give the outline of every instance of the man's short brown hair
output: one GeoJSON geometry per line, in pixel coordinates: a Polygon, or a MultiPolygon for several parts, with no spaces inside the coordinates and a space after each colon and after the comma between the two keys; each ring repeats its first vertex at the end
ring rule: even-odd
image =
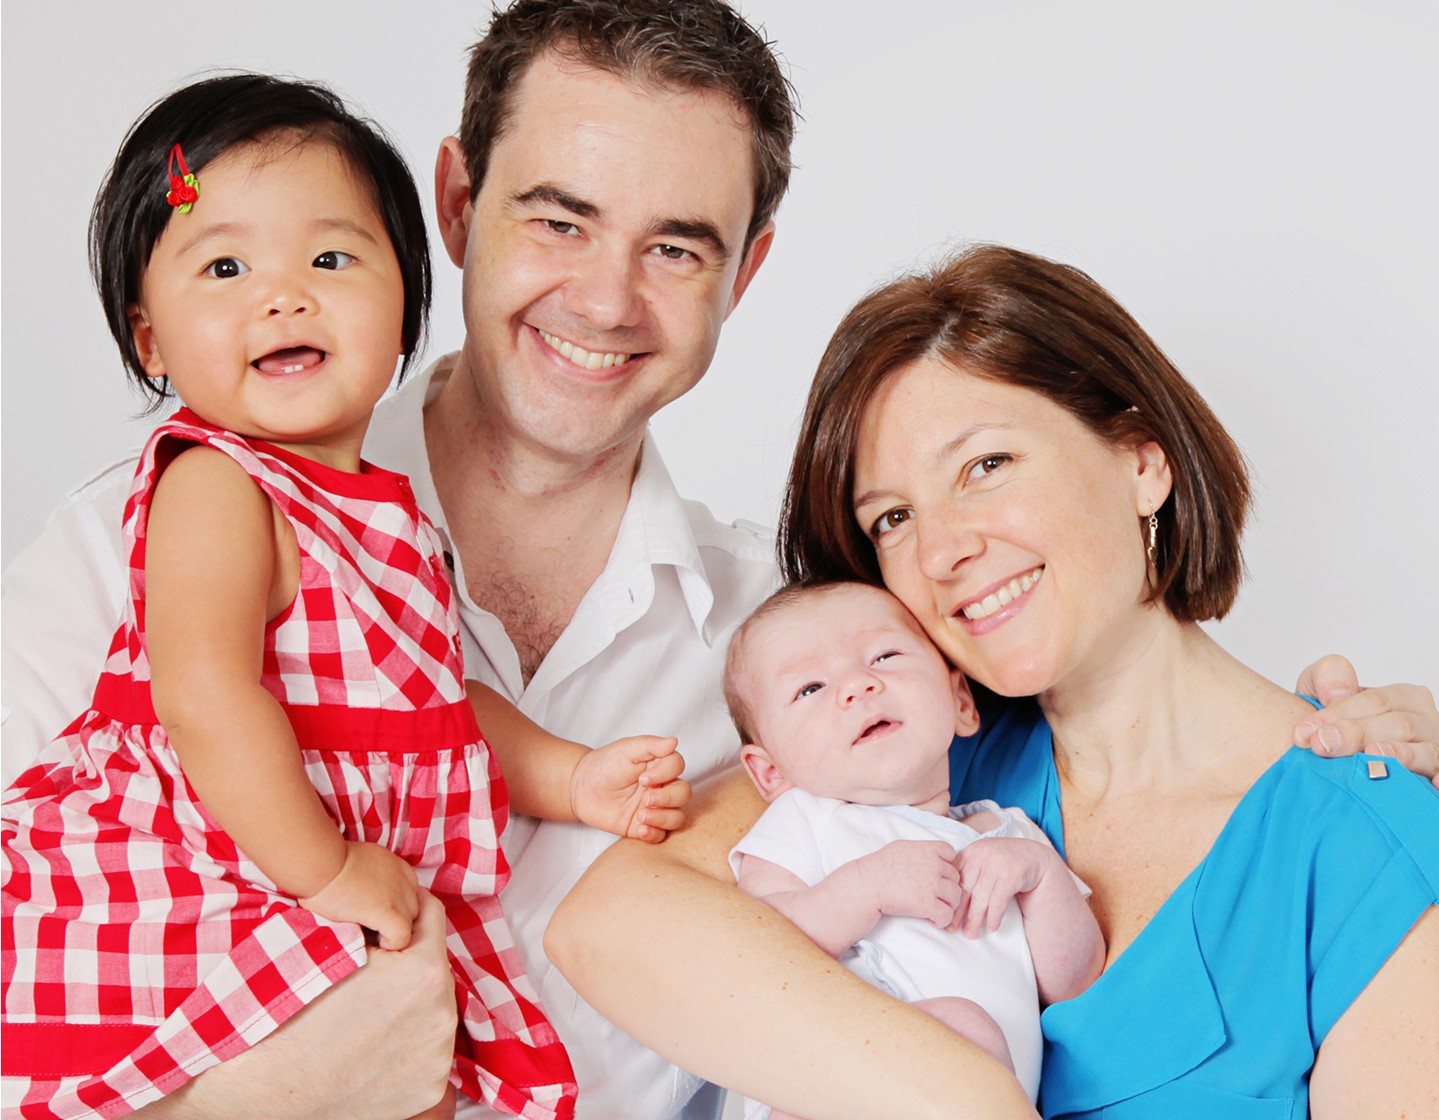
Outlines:
{"type": "Polygon", "coordinates": [[[486,35],[471,50],[460,134],[473,199],[480,190],[494,143],[504,132],[514,108],[515,89],[531,64],[547,52],[621,77],[636,84],[723,94],[745,115],[751,127],[755,172],[753,211],[745,240],[745,250],[772,218],[788,186],[796,114],[793,91],[770,45],[764,37],[723,0],[520,0],[495,14],[486,35]]]}

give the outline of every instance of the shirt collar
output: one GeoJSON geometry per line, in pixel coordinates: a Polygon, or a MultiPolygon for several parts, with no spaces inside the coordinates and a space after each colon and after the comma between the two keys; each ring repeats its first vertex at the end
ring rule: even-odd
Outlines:
{"type": "MultiPolygon", "coordinates": [[[[652,433],[647,428],[642,444],[639,466],[632,483],[630,497],[600,582],[622,582],[634,593],[652,599],[656,567],[673,567],[696,631],[708,645],[715,639],[705,627],[714,603],[714,595],[690,517],[690,504],[678,494],[652,433]]],[[[366,438],[365,458],[408,476],[418,504],[439,530],[447,550],[451,547],[444,515],[437,495],[425,447],[423,409],[439,395],[453,371],[459,354],[451,353],[440,357],[421,373],[409,379],[380,403],[366,438]]]]}

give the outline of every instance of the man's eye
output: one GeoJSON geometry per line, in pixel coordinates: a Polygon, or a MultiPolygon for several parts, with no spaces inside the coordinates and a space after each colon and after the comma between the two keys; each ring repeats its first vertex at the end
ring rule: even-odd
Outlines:
{"type": "Polygon", "coordinates": [[[811,682],[798,690],[795,695],[796,700],[815,694],[822,689],[823,685],[818,682],[811,682]]]}
{"type": "Polygon", "coordinates": [[[349,267],[356,260],[352,255],[341,251],[328,251],[317,256],[313,262],[313,266],[320,269],[339,270],[349,267]]]}
{"type": "Polygon", "coordinates": [[[873,538],[877,538],[895,529],[913,518],[913,512],[910,508],[901,507],[889,510],[880,515],[871,526],[870,533],[873,538]]]}
{"type": "Polygon", "coordinates": [[[567,236],[576,235],[579,231],[578,226],[571,222],[562,220],[543,219],[542,224],[552,232],[567,236]]]}
{"type": "Polygon", "coordinates": [[[695,257],[691,251],[678,246],[670,245],[659,245],[654,247],[653,251],[665,259],[675,261],[679,261],[695,257]]]}
{"type": "Polygon", "coordinates": [[[1012,456],[1005,454],[994,454],[984,456],[973,463],[968,472],[968,477],[972,479],[984,477],[992,473],[1012,460],[1012,456]]]}
{"type": "Polygon", "coordinates": [[[232,278],[249,271],[249,267],[237,259],[227,257],[217,259],[209,264],[204,271],[205,275],[215,278],[232,278]]]}

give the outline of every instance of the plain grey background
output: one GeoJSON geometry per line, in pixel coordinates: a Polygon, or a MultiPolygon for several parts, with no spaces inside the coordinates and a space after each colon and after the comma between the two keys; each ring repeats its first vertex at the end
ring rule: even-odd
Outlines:
{"type": "MultiPolygon", "coordinates": [[[[869,287],[960,242],[1001,241],[1081,265],[1120,298],[1208,397],[1252,460],[1259,499],[1246,547],[1251,579],[1233,616],[1215,630],[1238,655],[1287,685],[1305,662],[1333,648],[1352,656],[1365,680],[1439,681],[1439,596],[1433,585],[1439,542],[1439,393],[1432,322],[1439,299],[1435,106],[1439,104],[1439,14],[1426,1],[1158,4],[1141,0],[889,0],[885,3],[743,0],[741,7],[780,47],[802,100],[796,173],[772,254],[728,327],[707,379],[654,423],[679,488],[727,517],[773,522],[807,382],[830,331],[846,307],[869,287]]],[[[7,4],[3,15],[3,553],[8,562],[73,486],[141,442],[145,432],[85,272],[85,225],[92,196],[128,124],[155,98],[210,67],[254,67],[327,80],[387,126],[411,160],[426,199],[437,142],[457,126],[466,50],[488,19],[488,3],[430,0],[422,4],[253,0],[243,5],[129,3],[7,4]]],[[[459,344],[459,274],[440,253],[431,355],[459,344]]]]}

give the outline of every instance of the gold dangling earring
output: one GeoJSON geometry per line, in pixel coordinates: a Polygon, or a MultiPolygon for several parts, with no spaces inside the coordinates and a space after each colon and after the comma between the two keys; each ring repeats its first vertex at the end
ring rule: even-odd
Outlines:
{"type": "Polygon", "coordinates": [[[1146,550],[1146,554],[1150,563],[1155,563],[1157,559],[1157,540],[1158,524],[1157,511],[1152,511],[1148,519],[1148,542],[1146,550]]]}

